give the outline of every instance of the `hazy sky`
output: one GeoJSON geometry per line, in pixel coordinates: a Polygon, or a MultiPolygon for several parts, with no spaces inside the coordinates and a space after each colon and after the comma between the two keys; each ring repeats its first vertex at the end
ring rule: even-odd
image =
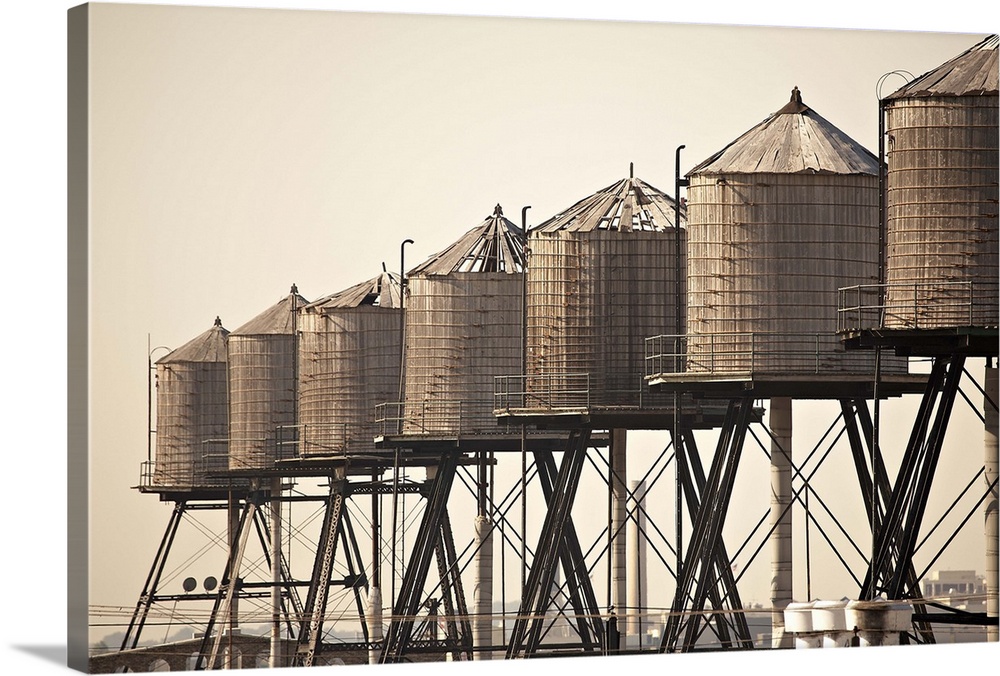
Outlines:
{"type": "MultiPolygon", "coordinates": [[[[631,161],[637,176],[672,194],[674,148],[683,143],[682,173],[785,104],[793,85],[800,89],[804,102],[872,151],[877,150],[876,81],[896,68],[920,75],[998,29],[995,16],[955,25],[961,34],[667,24],[671,16],[650,13],[655,22],[490,18],[100,4],[91,7],[91,512],[91,604],[134,605],[170,508],[134,490],[146,452],[146,345],[176,347],[208,328],[217,315],[232,330],[284,296],[293,282],[310,301],[372,276],[385,264],[398,268],[399,243],[408,237],[407,268],[443,248],[501,205],[514,221],[527,204],[531,226],[627,174],[631,161]]],[[[956,414],[949,443],[962,485],[982,457],[980,424],[964,412],[956,414]]],[[[766,465],[748,460],[746,486],[767,508],[766,465]]],[[[827,17],[765,14],[760,23],[856,26],[827,17]]],[[[807,451],[820,431],[803,420],[815,407],[796,407],[796,442],[807,451]]],[[[742,597],[767,600],[767,550],[762,572],[742,597]]],[[[549,15],[638,19],[642,14],[573,13],[553,3],[549,15]]],[[[24,286],[38,275],[30,267],[12,292],[37,300],[47,300],[24,286]]],[[[654,439],[636,451],[636,470],[656,450],[654,439]]],[[[689,11],[678,20],[708,22],[730,19],[689,11]]],[[[324,3],[328,7],[394,9],[377,3],[324,3]]],[[[515,15],[545,15],[544,3],[535,3],[515,15]]],[[[47,538],[61,534],[58,509],[47,538]]],[[[61,237],[60,213],[47,227],[61,237]]],[[[460,11],[453,5],[428,6],[427,11],[460,11]]],[[[852,478],[846,455],[837,471],[852,478]]],[[[934,30],[936,22],[898,26],[934,30]]],[[[907,403],[899,403],[900,420],[908,420],[907,403]]],[[[66,298],[57,283],[49,297],[66,298]]],[[[824,429],[832,419],[814,411],[824,429]]],[[[878,28],[897,26],[884,16],[878,28]]]]}

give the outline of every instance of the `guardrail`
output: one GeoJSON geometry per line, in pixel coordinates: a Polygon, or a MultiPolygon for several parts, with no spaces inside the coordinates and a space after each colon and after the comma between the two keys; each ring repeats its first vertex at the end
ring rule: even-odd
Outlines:
{"type": "Polygon", "coordinates": [[[951,326],[980,326],[995,325],[997,321],[997,283],[966,281],[949,282],[925,282],[857,285],[838,289],[838,332],[882,328],[924,329],[951,326]]]}
{"type": "Polygon", "coordinates": [[[435,435],[458,436],[484,433],[496,426],[493,420],[490,400],[437,400],[398,402],[388,402],[377,405],[375,411],[376,434],[385,437],[401,435],[435,435]]]}
{"type": "MultiPolygon", "coordinates": [[[[361,439],[351,435],[351,427],[346,423],[310,423],[306,424],[284,425],[276,427],[275,448],[275,456],[278,461],[308,457],[332,456],[345,453],[352,443],[361,439]]],[[[366,442],[371,445],[371,433],[366,442]]]]}
{"type": "Polygon", "coordinates": [[[228,439],[207,439],[200,442],[202,453],[193,453],[187,458],[178,458],[159,462],[152,460],[141,462],[139,486],[143,488],[205,488],[217,486],[227,486],[233,483],[230,479],[220,478],[210,475],[226,473],[229,469],[228,439]]]}
{"type": "Polygon", "coordinates": [[[540,375],[516,375],[494,376],[494,410],[521,409],[539,409],[544,410],[567,409],[588,409],[592,404],[591,380],[589,373],[555,373],[540,375]]]}
{"type": "Polygon", "coordinates": [[[667,334],[649,337],[645,342],[645,373],[647,378],[672,373],[731,374],[748,374],[764,372],[797,375],[811,375],[864,369],[870,370],[871,355],[846,351],[834,333],[802,333],[722,332],[698,334],[667,334]]]}

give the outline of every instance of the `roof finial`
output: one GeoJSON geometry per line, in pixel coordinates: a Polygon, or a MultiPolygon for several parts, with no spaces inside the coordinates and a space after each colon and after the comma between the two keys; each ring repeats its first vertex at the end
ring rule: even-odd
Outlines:
{"type": "Polygon", "coordinates": [[[810,109],[803,103],[800,91],[798,87],[794,86],[792,90],[789,102],[774,114],[776,115],[787,114],[804,114],[808,113],[810,109]]]}
{"type": "Polygon", "coordinates": [[[294,282],[291,287],[290,292],[292,294],[298,294],[298,291],[297,286],[294,282]]]}
{"type": "Polygon", "coordinates": [[[634,162],[630,162],[630,178],[634,178],[634,162]]]}
{"type": "Polygon", "coordinates": [[[501,217],[503,214],[502,208],[500,204],[498,203],[495,208],[493,216],[497,217],[501,217]]]}
{"type": "Polygon", "coordinates": [[[223,325],[219,316],[217,316],[214,322],[214,326],[220,327],[223,325]]]}

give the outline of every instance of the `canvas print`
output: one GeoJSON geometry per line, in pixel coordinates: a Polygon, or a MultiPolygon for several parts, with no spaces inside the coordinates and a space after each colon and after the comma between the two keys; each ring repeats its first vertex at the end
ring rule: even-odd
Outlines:
{"type": "Polygon", "coordinates": [[[89,3],[70,10],[70,320],[79,340],[70,349],[71,428],[70,459],[70,666],[88,674],[499,661],[641,655],[654,669],[681,653],[917,649],[928,644],[997,643],[998,71],[996,32],[944,33],[89,3]]]}

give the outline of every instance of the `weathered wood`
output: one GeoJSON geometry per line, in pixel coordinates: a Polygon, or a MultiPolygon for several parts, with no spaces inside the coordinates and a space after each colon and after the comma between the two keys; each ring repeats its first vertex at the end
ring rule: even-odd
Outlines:
{"type": "Polygon", "coordinates": [[[998,94],[998,35],[994,34],[988,36],[972,47],[941,65],[914,79],[886,98],[890,100],[899,98],[934,97],[957,97],[998,94]]]}
{"type": "Polygon", "coordinates": [[[156,364],[157,387],[156,394],[156,458],[153,480],[154,486],[189,489],[220,485],[219,481],[210,480],[207,474],[225,470],[227,466],[228,434],[227,342],[229,333],[217,318],[213,327],[158,360],[156,364]]]}
{"type": "MultiPolygon", "coordinates": [[[[609,406],[635,406],[658,397],[644,386],[644,339],[653,335],[678,332],[675,319],[677,301],[684,303],[684,259],[680,281],[674,279],[676,256],[673,198],[635,178],[622,180],[584,199],[535,228],[530,232],[527,292],[528,389],[576,390],[581,384],[578,374],[588,374],[592,405],[609,406]]],[[[685,232],[681,230],[682,250],[685,232]]]]}
{"type": "Polygon", "coordinates": [[[376,433],[375,410],[377,405],[397,400],[399,381],[400,329],[399,288],[398,280],[387,273],[305,306],[299,316],[298,408],[299,424],[297,445],[302,456],[331,456],[347,452],[373,452],[376,433]]]}
{"type": "MultiPolygon", "coordinates": [[[[804,371],[833,377],[843,373],[870,373],[873,369],[873,354],[846,353],[836,336],[839,287],[878,283],[878,159],[802,103],[795,89],[790,103],[689,173],[688,208],[688,320],[687,369],[693,371],[777,373],[804,371]]],[[[886,357],[883,363],[884,372],[906,372],[905,361],[886,357]]]]}
{"type": "Polygon", "coordinates": [[[492,414],[494,376],[519,374],[521,358],[521,277],[492,273],[454,273],[445,277],[417,277],[410,280],[411,293],[406,313],[406,405],[408,430],[415,433],[441,431],[443,425],[462,425],[464,431],[497,431],[497,423],[492,414]],[[455,409],[447,420],[441,419],[445,405],[455,409]]]}
{"type": "Polygon", "coordinates": [[[886,98],[887,159],[887,312],[885,323],[887,327],[930,329],[972,326],[996,326],[998,319],[998,181],[998,137],[997,36],[992,36],[886,98]]]}
{"type": "Polygon", "coordinates": [[[290,426],[296,424],[297,374],[297,354],[296,319],[299,309],[309,302],[293,288],[290,294],[245,324],[230,333],[227,346],[227,363],[229,390],[229,468],[235,470],[254,469],[272,466],[278,457],[276,431],[279,426],[290,426]]]}
{"type": "Polygon", "coordinates": [[[747,174],[776,174],[805,173],[878,175],[878,158],[854,141],[830,122],[802,103],[797,87],[792,94],[793,107],[786,106],[746,132],[691,170],[690,175],[747,174]]]}

